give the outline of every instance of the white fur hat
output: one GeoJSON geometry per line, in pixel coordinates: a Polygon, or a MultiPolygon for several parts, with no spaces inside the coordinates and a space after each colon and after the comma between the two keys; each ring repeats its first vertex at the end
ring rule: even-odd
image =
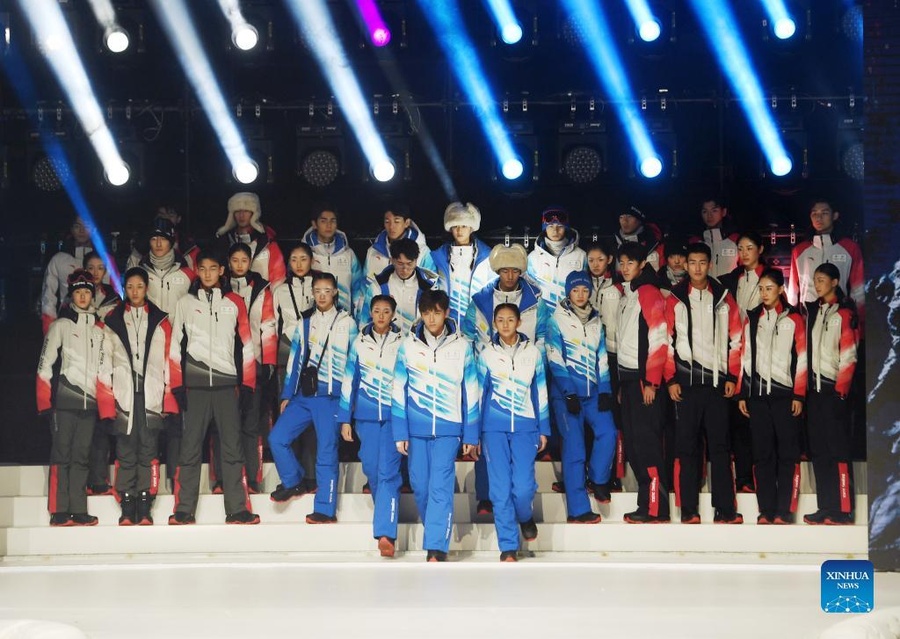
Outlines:
{"type": "Polygon", "coordinates": [[[471,227],[473,232],[478,231],[480,227],[481,217],[480,210],[470,203],[453,202],[445,208],[444,221],[445,230],[449,232],[454,226],[467,226],[471,227]]]}
{"type": "Polygon", "coordinates": [[[523,245],[517,244],[513,244],[507,247],[502,244],[497,244],[491,251],[489,257],[489,263],[492,270],[498,273],[503,268],[509,268],[518,269],[521,273],[525,273],[527,269],[527,252],[523,245]]]}
{"type": "Polygon", "coordinates": [[[254,229],[261,233],[266,232],[260,221],[261,215],[261,208],[259,198],[257,194],[250,192],[240,192],[233,195],[227,202],[228,216],[225,224],[217,230],[216,236],[219,237],[227,233],[236,226],[234,215],[234,211],[245,210],[252,212],[250,224],[254,229]]]}

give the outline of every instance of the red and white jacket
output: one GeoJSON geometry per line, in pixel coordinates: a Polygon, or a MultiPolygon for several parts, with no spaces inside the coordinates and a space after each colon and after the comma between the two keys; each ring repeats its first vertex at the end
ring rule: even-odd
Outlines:
{"type": "Polygon", "coordinates": [[[645,223],[637,229],[634,234],[627,235],[622,233],[621,229],[616,232],[615,237],[618,247],[627,241],[636,242],[647,248],[648,253],[647,262],[652,266],[654,271],[659,271],[666,263],[664,252],[664,248],[661,241],[662,237],[662,233],[656,225],[652,223],[645,223]]]}
{"type": "Polygon", "coordinates": [[[291,340],[304,312],[315,306],[315,302],[312,290],[312,271],[301,278],[289,270],[285,281],[274,288],[273,292],[276,326],[278,333],[278,350],[277,357],[279,366],[286,366],[291,347],[291,340]]]}
{"type": "Polygon", "coordinates": [[[276,320],[274,308],[274,299],[271,287],[261,276],[251,271],[244,277],[231,277],[229,281],[232,290],[243,298],[248,312],[255,359],[257,363],[265,365],[275,365],[277,361],[277,351],[278,341],[276,320]]]}
{"type": "Polygon", "coordinates": [[[739,311],[735,300],[724,286],[713,278],[708,278],[706,290],[696,289],[688,279],[673,287],[670,295],[666,300],[666,320],[669,339],[665,376],[667,382],[689,386],[710,385],[716,387],[725,382],[737,382],[740,372],[741,340],[742,328],[739,311]]]}
{"type": "Polygon", "coordinates": [[[170,316],[174,313],[175,306],[179,299],[187,294],[196,277],[193,270],[185,266],[180,255],[176,253],[174,262],[168,269],[162,270],[155,268],[147,255],[138,265],[148,273],[148,282],[147,299],[170,316]]]}
{"type": "Polygon", "coordinates": [[[141,380],[146,412],[158,415],[178,412],[178,407],[171,393],[169,384],[170,370],[169,352],[171,347],[172,327],[166,314],[149,301],[142,307],[134,307],[126,303],[119,306],[109,315],[105,324],[97,390],[97,400],[100,417],[106,419],[122,415],[127,421],[126,433],[131,433],[133,421],[133,411],[136,380],[141,380]]]}
{"type": "Polygon", "coordinates": [[[838,237],[834,234],[816,234],[809,240],[800,243],[792,250],[790,279],[788,287],[788,302],[798,306],[817,301],[817,296],[814,286],[814,273],[816,268],[824,263],[830,263],[837,267],[840,274],[840,285],[854,302],[860,326],[864,324],[865,285],[863,269],[863,258],[859,245],[851,239],[838,237]]]}
{"type": "Polygon", "coordinates": [[[74,307],[64,306],[59,312],[58,318],[51,323],[46,334],[37,371],[36,386],[37,408],[39,413],[50,410],[96,410],[96,393],[101,347],[103,340],[103,323],[97,320],[92,310],[82,311],[74,307]],[[54,375],[54,365],[59,362],[58,372],[54,375]]]}
{"type": "Polygon", "coordinates": [[[591,276],[592,286],[590,298],[591,305],[598,310],[600,317],[605,329],[606,348],[608,354],[614,355],[616,351],[616,327],[619,302],[622,296],[621,288],[617,286],[611,274],[599,277],[591,276]]]}
{"type": "Polygon", "coordinates": [[[807,316],[807,339],[808,365],[810,377],[810,388],[820,392],[833,386],[835,392],[844,399],[849,392],[857,360],[858,327],[854,310],[847,303],[836,303],[829,304],[818,301],[806,304],[807,316]]]}
{"type": "Polygon", "coordinates": [[[665,315],[665,299],[655,283],[655,272],[650,268],[645,267],[641,274],[632,281],[617,285],[622,294],[617,311],[616,334],[618,376],[620,381],[639,380],[657,388],[662,382],[664,369],[666,362],[668,342],[665,315]]]}
{"type": "Polygon", "coordinates": [[[741,265],[737,267],[728,274],[718,278],[734,297],[740,311],[742,323],[746,318],[749,311],[760,305],[761,301],[759,295],[759,279],[763,271],[767,268],[765,264],[759,263],[755,269],[747,270],[741,265]]]}
{"type": "Polygon", "coordinates": [[[771,396],[791,396],[794,400],[805,401],[807,389],[807,340],[805,320],[797,309],[779,303],[772,310],[767,309],[761,304],[750,310],[743,325],[743,337],[741,377],[739,391],[744,399],[771,396]]]}
{"type": "Polygon", "coordinates": [[[709,275],[718,278],[731,272],[738,264],[738,256],[737,245],[740,234],[724,232],[721,228],[706,228],[701,235],[690,238],[690,243],[705,243],[711,250],[712,255],[710,265],[709,275]]]}
{"type": "Polygon", "coordinates": [[[252,255],[250,270],[257,273],[274,287],[283,282],[286,276],[286,264],[284,256],[277,243],[274,239],[276,235],[271,227],[265,226],[265,233],[253,229],[248,235],[241,235],[236,229],[220,235],[223,252],[238,242],[246,243],[251,249],[252,255]]]}
{"type": "Polygon", "coordinates": [[[256,368],[248,314],[242,297],[229,289],[227,283],[207,291],[197,281],[189,293],[179,300],[175,308],[170,356],[171,369],[170,382],[173,390],[183,387],[193,388],[234,386],[240,384],[254,390],[256,381],[256,368]]]}
{"type": "MultiPolygon", "coordinates": [[[[68,276],[77,269],[82,268],[84,255],[93,251],[92,245],[75,247],[70,241],[49,260],[44,275],[41,298],[42,329],[45,335],[48,330],[51,322],[57,318],[60,309],[67,296],[67,282],[68,276]]],[[[110,281],[106,275],[104,282],[110,281]]]]}

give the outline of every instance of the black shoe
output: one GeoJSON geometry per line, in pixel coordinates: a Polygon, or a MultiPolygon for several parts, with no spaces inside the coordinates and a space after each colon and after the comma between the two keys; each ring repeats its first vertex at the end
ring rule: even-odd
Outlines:
{"type": "Polygon", "coordinates": [[[106,483],[102,483],[98,484],[87,485],[86,490],[88,495],[93,496],[112,495],[113,491],[110,485],[106,483]]]}
{"type": "Polygon", "coordinates": [[[607,485],[609,492],[622,492],[623,490],[621,479],[617,478],[613,478],[615,479],[611,479],[607,485]]]}
{"type": "Polygon", "coordinates": [[[565,483],[562,481],[554,481],[551,486],[552,491],[556,493],[566,493],[565,483]]]}
{"type": "Polygon", "coordinates": [[[152,511],[153,497],[148,491],[142,491],[138,496],[136,514],[136,521],[137,525],[153,525],[152,511]]]}
{"type": "Polygon", "coordinates": [[[489,500],[481,500],[477,502],[476,509],[476,515],[481,516],[493,515],[493,503],[489,500]]]}
{"type": "Polygon", "coordinates": [[[75,513],[70,515],[71,526],[93,526],[97,525],[99,520],[96,516],[93,516],[86,513],[75,513]]]}
{"type": "Polygon", "coordinates": [[[852,515],[848,513],[830,513],[825,520],[825,524],[830,526],[843,525],[853,525],[854,521],[852,515]]]}
{"type": "Polygon", "coordinates": [[[370,494],[372,493],[371,489],[370,484],[371,483],[367,482],[363,485],[362,489],[362,493],[365,494],[370,494]]]}
{"type": "Polygon", "coordinates": [[[137,509],[137,501],[134,495],[126,492],[122,495],[122,499],[120,504],[121,508],[121,515],[118,521],[119,526],[131,526],[137,524],[137,517],[136,513],[137,509]]]}
{"type": "Polygon", "coordinates": [[[296,497],[299,497],[308,494],[302,482],[294,487],[286,488],[283,484],[279,484],[274,491],[270,495],[271,501],[281,503],[286,502],[296,497]]]}
{"type": "Polygon", "coordinates": [[[567,523],[578,524],[599,524],[602,519],[600,515],[592,512],[591,510],[578,516],[567,516],[567,523]]]}
{"type": "Polygon", "coordinates": [[[194,515],[192,514],[181,512],[176,512],[169,516],[168,521],[168,525],[192,525],[196,523],[194,515]]]}
{"type": "Polygon", "coordinates": [[[447,562],[447,553],[442,551],[436,550],[428,550],[426,556],[426,562],[447,562]]]}
{"type": "Polygon", "coordinates": [[[226,516],[226,524],[245,525],[255,525],[260,523],[260,517],[257,515],[247,510],[243,510],[226,516]]]}
{"type": "Polygon", "coordinates": [[[724,511],[716,510],[714,517],[714,524],[743,524],[743,519],[742,514],[734,511],[724,511]]]}
{"type": "Polygon", "coordinates": [[[305,520],[307,524],[332,524],[337,523],[337,518],[334,516],[328,516],[324,514],[316,512],[310,513],[312,514],[307,515],[305,520]]]}
{"type": "Polygon", "coordinates": [[[822,525],[826,523],[826,519],[829,514],[825,511],[820,509],[813,513],[808,514],[803,517],[803,521],[808,524],[813,525],[822,525]]]}
{"type": "Polygon", "coordinates": [[[395,539],[385,536],[381,536],[378,541],[378,547],[381,557],[394,557],[395,553],[395,539]]]}
{"type": "Polygon", "coordinates": [[[211,489],[211,493],[216,495],[223,494],[223,485],[222,481],[216,481],[213,485],[211,489]]]}
{"type": "Polygon", "coordinates": [[[500,562],[518,562],[517,555],[517,551],[504,551],[500,553],[500,562]]]}
{"type": "Polygon", "coordinates": [[[306,494],[317,494],[317,481],[313,478],[306,478],[302,480],[300,485],[304,488],[306,494]]]}
{"type": "Polygon", "coordinates": [[[538,528],[533,518],[527,521],[520,523],[520,528],[524,539],[529,542],[534,541],[538,535],[538,528]]]}
{"type": "Polygon", "coordinates": [[[681,516],[681,524],[688,524],[692,525],[697,524],[701,524],[701,517],[697,511],[682,511],[681,516]]]}
{"type": "Polygon", "coordinates": [[[63,512],[59,512],[55,513],[52,513],[50,519],[50,526],[55,527],[67,527],[73,525],[70,517],[69,513],[63,512]]]}
{"type": "Polygon", "coordinates": [[[611,502],[611,495],[607,484],[594,484],[592,492],[594,497],[598,503],[603,504],[607,504],[611,502]]]}
{"type": "Polygon", "coordinates": [[[760,513],[757,518],[757,525],[771,525],[775,524],[775,517],[769,514],[764,513],[760,513]]]}
{"type": "Polygon", "coordinates": [[[669,523],[671,519],[667,516],[660,516],[662,515],[652,516],[647,513],[639,510],[624,514],[623,519],[626,523],[633,524],[652,524],[669,523]]]}
{"type": "Polygon", "coordinates": [[[772,523],[778,525],[789,525],[794,524],[795,521],[793,513],[777,513],[772,519],[772,523]]]}

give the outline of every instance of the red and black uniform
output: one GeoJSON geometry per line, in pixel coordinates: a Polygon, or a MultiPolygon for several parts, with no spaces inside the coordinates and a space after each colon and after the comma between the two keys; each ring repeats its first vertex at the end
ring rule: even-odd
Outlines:
{"type": "Polygon", "coordinates": [[[816,302],[817,298],[813,282],[815,269],[823,263],[830,263],[837,267],[840,274],[840,286],[854,303],[860,327],[864,322],[865,286],[862,253],[858,244],[850,238],[842,237],[835,233],[815,234],[810,240],[799,243],[792,251],[790,280],[788,288],[788,301],[799,306],[816,302]]]}
{"type": "Polygon", "coordinates": [[[739,311],[733,297],[718,280],[708,277],[706,289],[697,289],[689,280],[675,286],[666,301],[666,318],[670,341],[665,376],[668,384],[680,384],[682,400],[676,404],[675,481],[676,503],[682,508],[682,520],[698,514],[699,492],[700,436],[706,434],[712,473],[712,503],[718,514],[732,520],[736,510],[728,425],[728,404],[723,392],[726,382],[737,383],[740,370],[741,326],[739,311]]]}
{"type": "Polygon", "coordinates": [[[618,246],[627,241],[636,242],[647,248],[647,262],[653,269],[656,272],[665,267],[666,262],[662,240],[662,233],[656,224],[644,222],[636,231],[634,234],[626,234],[622,233],[621,229],[616,232],[615,237],[618,246]]]}
{"type": "Polygon", "coordinates": [[[809,379],[808,408],[809,441],[816,481],[818,508],[829,516],[850,516],[854,506],[852,486],[851,443],[849,410],[846,399],[849,392],[857,360],[857,320],[852,302],[845,300],[828,304],[821,300],[807,304],[807,344],[809,379]]]}
{"type": "Polygon", "coordinates": [[[797,309],[778,303],[771,311],[762,305],[750,310],[744,323],[740,398],[746,402],[753,443],[753,472],[760,515],[770,520],[779,517],[788,523],[796,511],[800,479],[800,422],[792,413],[792,401],[805,402],[807,389],[807,339],[805,321],[797,309]]]}
{"type": "Polygon", "coordinates": [[[638,511],[626,515],[626,521],[667,521],[669,517],[668,487],[664,472],[662,396],[659,392],[667,355],[667,336],[665,316],[665,300],[657,286],[653,269],[645,267],[641,274],[632,281],[619,285],[622,293],[617,313],[617,361],[621,398],[624,437],[626,454],[638,481],[638,511]],[[655,400],[650,406],[643,403],[643,388],[648,385],[657,389],[655,400]]]}

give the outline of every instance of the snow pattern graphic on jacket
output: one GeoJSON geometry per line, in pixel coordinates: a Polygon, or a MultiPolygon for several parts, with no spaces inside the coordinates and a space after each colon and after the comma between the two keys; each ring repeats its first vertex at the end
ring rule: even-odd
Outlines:
{"type": "Polygon", "coordinates": [[[366,325],[352,343],[342,384],[341,397],[337,418],[338,423],[350,423],[351,416],[358,420],[383,422],[389,420],[391,416],[394,371],[398,352],[403,335],[398,327],[392,323],[387,334],[383,336],[376,334],[371,323],[366,325]]]}
{"type": "Polygon", "coordinates": [[[326,312],[313,308],[303,313],[302,320],[296,327],[291,344],[291,350],[286,369],[287,374],[281,396],[282,399],[290,400],[299,393],[299,384],[300,372],[306,359],[306,366],[314,366],[318,368],[318,387],[316,396],[340,397],[345,376],[350,348],[358,333],[357,325],[347,310],[334,306],[326,312]],[[307,350],[310,356],[307,361],[307,350]]]}
{"type": "Polygon", "coordinates": [[[291,341],[302,314],[314,306],[315,302],[312,290],[312,272],[300,278],[290,270],[287,275],[286,281],[273,288],[273,293],[278,332],[278,363],[280,367],[286,365],[290,350],[291,341]]]}
{"type": "Polygon", "coordinates": [[[477,238],[473,238],[474,253],[471,262],[463,268],[455,268],[451,261],[451,252],[454,248],[451,243],[446,243],[431,253],[435,271],[437,275],[437,288],[446,291],[450,299],[450,316],[460,327],[465,318],[472,296],[486,286],[495,276],[488,259],[490,252],[490,247],[477,238]]]}
{"type": "MultiPolygon", "coordinates": [[[[382,230],[377,236],[373,244],[367,251],[364,266],[365,277],[370,282],[387,267],[391,264],[389,249],[389,244],[386,231],[382,230]]],[[[429,271],[434,271],[435,267],[425,236],[415,222],[411,222],[410,226],[400,238],[413,239],[418,244],[420,253],[416,263],[417,266],[429,271]]]]}
{"type": "Polygon", "coordinates": [[[616,334],[617,312],[622,293],[620,289],[616,284],[612,276],[610,274],[598,278],[591,275],[592,287],[589,300],[593,308],[598,311],[605,330],[605,341],[607,352],[611,354],[616,354],[616,334]]]}
{"type": "Polygon", "coordinates": [[[38,413],[50,410],[95,410],[97,383],[103,337],[103,323],[97,320],[92,312],[79,310],[66,306],[59,310],[59,317],[50,324],[43,345],[36,376],[36,392],[38,413]],[[54,366],[59,360],[60,364],[58,371],[54,375],[54,366]]]}
{"type": "Polygon", "coordinates": [[[513,433],[528,432],[538,432],[546,436],[550,436],[549,405],[547,391],[547,379],[541,351],[523,334],[519,333],[517,344],[510,346],[502,343],[498,335],[478,354],[477,361],[478,385],[481,390],[481,431],[497,431],[513,433]]]}
{"type": "Polygon", "coordinates": [[[840,397],[845,398],[849,392],[857,360],[858,327],[855,314],[851,304],[847,302],[827,304],[818,301],[806,304],[807,314],[807,337],[808,371],[811,389],[822,391],[824,387],[833,386],[835,391],[840,397]]]}
{"type": "Polygon", "coordinates": [[[711,384],[716,387],[725,382],[737,382],[740,371],[741,343],[742,327],[736,302],[726,288],[717,280],[709,278],[706,290],[697,290],[688,279],[672,289],[672,293],[666,300],[666,321],[670,344],[664,377],[667,382],[690,386],[711,384]],[[703,336],[701,340],[695,340],[696,336],[703,336]]]}
{"type": "Polygon", "coordinates": [[[395,441],[407,441],[411,437],[462,437],[464,443],[477,445],[480,415],[477,370],[472,344],[459,333],[452,320],[447,320],[445,332],[435,349],[426,342],[424,325],[420,322],[403,339],[398,355],[393,385],[392,424],[395,441]]]}
{"type": "Polygon", "coordinates": [[[579,240],[579,233],[573,229],[568,229],[566,233],[567,245],[558,256],[553,255],[546,247],[546,238],[543,234],[538,237],[533,250],[529,253],[527,263],[527,274],[542,292],[542,298],[546,305],[548,312],[552,314],[559,302],[565,298],[565,282],[568,275],[574,271],[581,271],[587,269],[587,257],[585,251],[578,246],[579,240]]]}
{"type": "Polygon", "coordinates": [[[508,292],[500,291],[498,277],[473,295],[462,325],[462,332],[468,339],[473,340],[477,350],[490,343],[495,333],[493,325],[494,308],[502,303],[512,303],[519,307],[521,324],[518,331],[525,335],[543,353],[549,317],[547,305],[541,302],[541,290],[524,276],[519,279],[517,291],[508,292]]]}
{"type": "Polygon", "coordinates": [[[863,327],[865,316],[865,288],[863,258],[859,245],[851,239],[831,234],[815,234],[812,239],[799,243],[793,250],[791,256],[791,269],[787,292],[788,302],[798,306],[818,300],[814,285],[814,273],[816,268],[824,263],[830,263],[837,267],[840,274],[840,287],[854,301],[859,324],[863,327]]]}
{"type": "Polygon", "coordinates": [[[657,388],[661,384],[668,354],[668,332],[665,314],[666,302],[655,282],[655,272],[645,267],[639,276],[633,280],[619,285],[622,296],[619,303],[616,327],[617,362],[619,378],[621,381],[638,379],[657,388]]]}
{"type": "Polygon", "coordinates": [[[177,413],[178,407],[170,388],[170,368],[169,353],[171,348],[172,326],[165,313],[149,302],[137,309],[126,303],[121,305],[110,314],[105,325],[97,391],[98,410],[101,419],[113,419],[120,413],[127,417],[127,435],[132,432],[136,375],[142,383],[145,411],[152,414],[177,413]],[[134,317],[137,313],[142,314],[136,323],[134,317]]]}
{"type": "Polygon", "coordinates": [[[549,325],[547,341],[547,351],[551,375],[551,384],[550,395],[554,398],[562,398],[573,394],[583,398],[595,397],[598,393],[611,393],[611,380],[605,343],[604,328],[599,313],[593,308],[585,325],[572,310],[571,302],[566,298],[557,308],[549,325]]]}
{"type": "Polygon", "coordinates": [[[244,277],[232,277],[229,281],[231,290],[243,299],[248,312],[255,362],[265,365],[275,365],[277,358],[277,330],[274,306],[274,299],[270,285],[258,274],[251,271],[244,277]]]}
{"type": "Polygon", "coordinates": [[[738,265],[738,257],[737,244],[740,237],[739,233],[731,233],[721,228],[708,228],[703,231],[701,236],[690,237],[689,243],[705,243],[710,249],[712,254],[710,265],[709,276],[719,278],[733,271],[738,265]]]}
{"type": "Polygon", "coordinates": [[[175,253],[175,262],[167,269],[163,271],[157,269],[150,261],[149,256],[145,256],[139,265],[148,275],[147,299],[171,317],[174,313],[177,302],[188,293],[196,278],[194,271],[184,265],[179,254],[175,253]]]}
{"type": "Polygon", "coordinates": [[[223,252],[227,252],[230,247],[238,243],[246,243],[251,249],[251,263],[250,270],[258,274],[273,286],[280,284],[286,279],[286,265],[284,256],[278,245],[274,240],[276,232],[270,227],[266,225],[264,233],[252,228],[249,234],[243,235],[234,230],[228,232],[220,237],[223,252]]]}
{"type": "MultiPolygon", "coordinates": [[[[94,250],[90,245],[77,247],[70,241],[48,261],[43,280],[41,299],[41,310],[43,331],[45,335],[51,322],[57,318],[60,309],[67,296],[68,283],[67,282],[69,275],[77,269],[82,269],[84,256],[94,250]]],[[[104,280],[108,282],[108,273],[104,280]]]]}
{"type": "Polygon", "coordinates": [[[350,246],[346,234],[338,229],[333,239],[331,250],[319,240],[316,230],[311,227],[304,233],[302,241],[310,246],[313,254],[312,269],[334,275],[337,281],[339,297],[337,301],[340,306],[351,311],[357,307],[366,290],[366,276],[354,252],[350,246]]]}
{"type": "Polygon", "coordinates": [[[375,295],[390,295],[397,304],[394,321],[403,334],[407,333],[419,318],[418,303],[422,291],[437,288],[436,274],[420,267],[416,267],[414,274],[406,280],[401,280],[396,274],[393,265],[389,265],[369,284],[357,318],[362,326],[371,322],[371,301],[375,295]]]}
{"type": "Polygon", "coordinates": [[[742,366],[739,392],[743,398],[774,396],[789,396],[800,401],[805,401],[807,386],[807,340],[805,320],[798,310],[778,303],[771,311],[762,305],[750,310],[743,326],[742,366]]]}
{"type": "Polygon", "coordinates": [[[617,246],[621,246],[623,242],[636,242],[647,248],[647,262],[653,268],[654,272],[658,272],[666,263],[664,252],[664,248],[661,242],[662,238],[662,234],[658,227],[652,223],[645,223],[637,229],[636,233],[626,235],[619,229],[615,234],[617,246]]]}
{"type": "Polygon", "coordinates": [[[208,291],[203,289],[197,279],[189,292],[177,302],[174,315],[172,343],[170,350],[171,371],[170,376],[171,388],[206,388],[241,385],[255,390],[256,368],[248,316],[243,298],[229,290],[227,283],[208,291]]]}

